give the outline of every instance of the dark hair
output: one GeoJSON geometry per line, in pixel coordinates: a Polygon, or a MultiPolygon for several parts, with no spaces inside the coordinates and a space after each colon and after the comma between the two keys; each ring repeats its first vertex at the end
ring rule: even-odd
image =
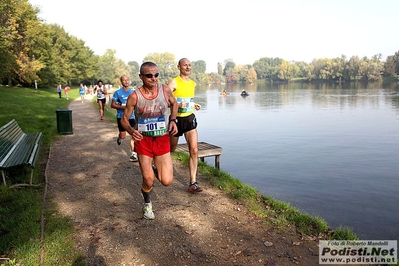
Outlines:
{"type": "Polygon", "coordinates": [[[101,82],[102,83],[104,82],[102,80],[98,80],[97,83],[97,84],[101,82]]]}
{"type": "Polygon", "coordinates": [[[148,67],[157,67],[157,65],[155,63],[151,62],[144,62],[140,67],[140,74],[144,74],[142,72],[143,68],[148,67]]]}

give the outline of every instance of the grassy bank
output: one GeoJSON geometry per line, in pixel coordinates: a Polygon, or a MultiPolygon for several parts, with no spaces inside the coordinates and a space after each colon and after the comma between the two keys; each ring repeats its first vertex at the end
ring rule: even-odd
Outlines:
{"type": "MultiPolygon", "coordinates": [[[[43,205],[44,186],[34,187],[10,188],[0,184],[0,265],[39,265],[42,257],[42,250],[45,250],[45,265],[83,265],[83,256],[73,249],[73,226],[70,220],[58,214],[57,209],[47,198],[45,212],[42,213],[43,205]],[[45,222],[45,235],[41,237],[41,225],[42,215],[45,222]]],[[[36,170],[34,174],[34,184],[44,184],[44,173],[50,147],[54,140],[60,137],[57,131],[56,110],[67,108],[71,100],[79,97],[77,88],[73,88],[69,94],[69,100],[66,100],[65,95],[60,99],[55,88],[47,89],[40,88],[37,92],[34,88],[0,87],[1,100],[0,109],[0,126],[4,125],[14,118],[25,133],[42,132],[44,137],[36,170]]],[[[14,177],[6,177],[7,184],[28,183],[30,178],[29,172],[16,168],[8,172],[14,177]]]]}
{"type": "MultiPolygon", "coordinates": [[[[243,183],[229,174],[213,167],[203,162],[199,161],[199,171],[207,177],[214,187],[223,191],[231,197],[242,203],[253,213],[258,217],[264,219],[264,223],[278,229],[283,230],[288,226],[295,226],[298,232],[304,234],[322,239],[351,240],[358,240],[357,235],[349,228],[342,225],[334,230],[327,225],[326,221],[319,217],[309,215],[301,212],[295,207],[286,202],[276,200],[270,197],[262,195],[254,188],[243,183]]],[[[187,167],[189,163],[189,155],[179,152],[173,154],[174,158],[181,160],[187,167]]]]}
{"type": "MultiPolygon", "coordinates": [[[[44,187],[34,187],[12,188],[0,186],[0,250],[2,259],[0,264],[9,265],[39,265],[43,250],[45,250],[45,265],[84,265],[83,255],[74,250],[72,237],[73,227],[71,221],[58,213],[57,206],[53,205],[50,198],[46,200],[45,209],[43,213],[43,195],[45,191],[44,187]],[[45,223],[45,232],[43,239],[41,235],[41,224],[43,215],[45,223]]],[[[79,98],[78,88],[72,88],[69,101],[64,97],[59,99],[55,88],[47,89],[20,88],[0,87],[2,98],[0,108],[0,126],[15,118],[25,133],[43,132],[44,136],[38,168],[35,172],[34,182],[43,185],[46,163],[52,142],[61,136],[57,133],[56,110],[66,108],[72,99],[79,98]]],[[[242,183],[227,173],[219,170],[200,162],[199,171],[207,176],[215,187],[224,191],[230,196],[243,203],[257,216],[263,218],[266,223],[282,230],[287,226],[295,225],[299,232],[313,236],[332,239],[356,239],[356,235],[349,229],[344,227],[331,230],[323,219],[304,214],[288,204],[259,194],[255,189],[242,183]]],[[[18,175],[17,180],[25,183],[29,180],[29,172],[17,171],[18,175]]],[[[188,156],[176,152],[173,156],[188,165],[188,156]]],[[[106,117],[115,120],[114,111],[108,108],[106,117]]],[[[9,177],[7,182],[11,182],[9,177]]]]}

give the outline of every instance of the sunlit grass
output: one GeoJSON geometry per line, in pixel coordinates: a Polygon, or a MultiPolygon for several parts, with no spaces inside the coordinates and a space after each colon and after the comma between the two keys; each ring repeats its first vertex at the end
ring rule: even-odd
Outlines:
{"type": "MultiPolygon", "coordinates": [[[[41,243],[41,220],[44,186],[34,187],[11,188],[0,185],[0,247],[1,257],[6,258],[0,261],[1,265],[39,265],[43,247],[45,252],[43,265],[84,265],[82,255],[74,249],[72,239],[73,227],[70,220],[58,214],[55,206],[49,206],[44,213],[45,229],[45,235],[43,245],[41,243]]],[[[40,151],[40,158],[48,156],[49,149],[54,140],[60,137],[57,131],[56,109],[66,109],[71,101],[79,97],[78,88],[72,88],[69,94],[69,100],[66,100],[65,95],[60,99],[55,88],[47,89],[39,88],[38,92],[32,88],[9,87],[0,86],[0,92],[2,96],[0,107],[0,122],[1,126],[15,119],[25,133],[43,132],[43,141],[40,151]]],[[[30,171],[23,167],[17,167],[8,171],[7,183],[11,185],[15,183],[25,182],[30,179],[30,171]]],[[[44,168],[37,165],[34,177],[34,184],[44,184],[44,168]]]]}
{"type": "Polygon", "coordinates": [[[343,226],[338,226],[340,227],[336,228],[332,235],[332,239],[339,240],[358,240],[358,238],[349,227],[343,226]]]}

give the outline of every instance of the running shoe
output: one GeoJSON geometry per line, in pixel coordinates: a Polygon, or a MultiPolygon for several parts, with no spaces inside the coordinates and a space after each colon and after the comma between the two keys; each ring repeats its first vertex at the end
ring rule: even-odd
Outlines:
{"type": "Polygon", "coordinates": [[[101,116],[100,119],[103,120],[104,120],[104,116],[101,116]]]}
{"type": "Polygon", "coordinates": [[[188,192],[194,193],[198,192],[202,192],[204,190],[200,187],[199,186],[197,182],[193,182],[192,184],[191,182],[188,188],[188,192]]]}
{"type": "Polygon", "coordinates": [[[120,145],[121,145],[122,140],[119,136],[117,139],[117,144],[120,145]]]}
{"type": "Polygon", "coordinates": [[[143,210],[143,216],[145,219],[152,220],[156,217],[155,216],[152,210],[152,204],[151,202],[149,203],[144,203],[143,210]]]}
{"type": "Polygon", "coordinates": [[[132,152],[132,153],[129,160],[132,162],[137,162],[138,161],[137,154],[134,152],[132,152]]]}

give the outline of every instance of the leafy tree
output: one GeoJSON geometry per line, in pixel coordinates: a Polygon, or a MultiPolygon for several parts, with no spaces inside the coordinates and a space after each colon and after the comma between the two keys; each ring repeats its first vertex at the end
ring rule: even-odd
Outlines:
{"type": "Polygon", "coordinates": [[[94,54],[94,52],[89,49],[88,52],[89,58],[88,58],[83,62],[83,66],[86,67],[86,74],[87,78],[82,80],[80,83],[82,83],[82,82],[86,84],[88,83],[92,85],[94,84],[96,79],[99,67],[98,68],[100,58],[99,56],[94,54]]]}
{"type": "Polygon", "coordinates": [[[399,74],[399,51],[397,51],[393,56],[393,60],[395,64],[395,73],[398,74],[399,74]]]}
{"type": "MultiPolygon", "coordinates": [[[[140,66],[135,62],[126,63],[115,57],[116,51],[109,48],[102,57],[97,55],[81,40],[70,35],[59,25],[42,23],[37,17],[39,10],[31,6],[27,0],[2,0],[0,4],[0,81],[4,84],[14,84],[31,85],[37,80],[41,86],[52,86],[58,83],[71,85],[85,81],[93,83],[100,78],[106,83],[119,84],[120,75],[128,74],[134,84],[141,84],[137,74],[140,66]]],[[[225,60],[223,69],[222,63],[218,63],[218,73],[206,74],[206,63],[202,60],[192,62],[192,79],[201,84],[216,83],[253,82],[257,79],[267,79],[271,81],[282,80],[288,82],[297,77],[310,81],[316,79],[340,81],[355,79],[359,76],[364,80],[372,81],[381,79],[381,74],[392,75],[399,73],[399,50],[392,56],[388,56],[386,62],[381,61],[382,55],[378,54],[369,59],[365,57],[361,59],[354,55],[347,61],[346,56],[331,59],[327,58],[315,59],[310,63],[300,62],[289,62],[279,58],[270,58],[264,57],[255,61],[253,65],[236,65],[232,59],[225,60]]],[[[162,54],[156,53],[147,55],[143,61],[152,61],[158,65],[160,74],[159,82],[166,83],[178,74],[174,55],[167,52],[162,54]]]]}
{"type": "Polygon", "coordinates": [[[128,64],[131,68],[134,74],[138,74],[139,72],[139,68],[140,68],[139,64],[135,61],[129,61],[128,64]]]}
{"type": "Polygon", "coordinates": [[[353,56],[349,59],[348,66],[347,64],[350,79],[356,79],[358,75],[359,77],[360,71],[360,62],[361,62],[359,57],[357,56],[353,56]]]}
{"type": "Polygon", "coordinates": [[[60,26],[56,24],[41,24],[37,29],[34,38],[34,54],[36,59],[43,63],[43,67],[38,73],[42,85],[47,86],[53,86],[58,83],[66,84],[93,83],[98,71],[98,57],[92,50],[88,48],[82,40],[70,35],[60,26]]]}
{"type": "Polygon", "coordinates": [[[233,70],[237,79],[237,81],[245,81],[245,78],[249,70],[247,66],[239,65],[235,65],[234,69],[233,70]]]}
{"type": "Polygon", "coordinates": [[[226,71],[226,76],[225,74],[226,82],[229,83],[237,83],[239,81],[239,77],[237,73],[234,70],[234,68],[228,68],[226,71]]]}
{"type": "Polygon", "coordinates": [[[100,79],[105,83],[114,84],[120,84],[120,77],[123,75],[129,75],[131,72],[131,67],[125,63],[120,59],[115,57],[116,51],[112,49],[107,49],[104,55],[101,56],[99,61],[100,65],[98,74],[100,79]]]}
{"type": "MultiPolygon", "coordinates": [[[[226,60],[225,61],[225,66],[223,72],[223,76],[231,75],[232,72],[235,66],[235,63],[230,59],[226,60]]],[[[230,79],[226,79],[228,80],[230,79]]],[[[226,81],[228,82],[230,81],[226,81]]]]}
{"type": "Polygon", "coordinates": [[[56,24],[50,24],[48,31],[48,51],[46,55],[42,60],[43,60],[46,66],[45,72],[47,73],[48,82],[53,85],[58,83],[65,84],[71,84],[72,81],[79,82],[80,78],[78,75],[81,74],[77,66],[83,62],[75,62],[79,59],[73,59],[77,56],[78,48],[79,44],[77,39],[71,36],[66,32],[65,32],[64,28],[56,24]]]}
{"type": "Polygon", "coordinates": [[[296,77],[302,78],[308,81],[310,81],[314,79],[315,78],[314,73],[314,68],[313,64],[309,64],[305,62],[301,61],[302,62],[296,62],[295,64],[297,67],[298,71],[296,77]]]}
{"type": "Polygon", "coordinates": [[[129,60],[128,65],[130,68],[129,72],[129,76],[133,86],[136,87],[141,85],[141,81],[139,77],[139,68],[140,68],[139,64],[135,61],[130,61],[129,60]]]}
{"type": "Polygon", "coordinates": [[[378,54],[374,56],[369,60],[366,58],[364,58],[362,64],[361,62],[361,67],[362,79],[366,81],[378,81],[382,79],[381,72],[382,74],[383,68],[383,64],[381,61],[381,54],[378,54]]]}
{"type": "Polygon", "coordinates": [[[296,65],[284,60],[282,60],[282,62],[280,66],[279,75],[278,73],[278,78],[286,82],[288,82],[298,75],[299,71],[299,67],[296,65]]]}
{"type": "Polygon", "coordinates": [[[61,46],[63,46],[59,43],[59,39],[63,39],[59,36],[64,36],[65,32],[60,26],[54,24],[48,25],[41,25],[42,33],[40,37],[38,37],[42,44],[37,47],[38,50],[35,53],[36,60],[40,60],[44,65],[44,66],[38,73],[42,85],[47,86],[53,86],[60,83],[65,84],[67,81],[63,73],[64,60],[61,55],[62,51],[61,46]]]}
{"type": "Polygon", "coordinates": [[[278,77],[278,75],[280,70],[280,66],[282,62],[282,59],[278,58],[270,58],[264,57],[257,60],[254,62],[253,66],[256,70],[258,79],[267,79],[271,81],[280,79],[278,77]]]}
{"type": "Polygon", "coordinates": [[[245,78],[245,82],[248,83],[252,83],[256,81],[257,79],[257,74],[254,67],[250,67],[248,72],[245,78]]]}
{"type": "Polygon", "coordinates": [[[200,73],[205,73],[206,69],[206,62],[203,60],[199,60],[197,61],[193,61],[191,62],[192,68],[195,71],[193,72],[200,73]]]}
{"type": "Polygon", "coordinates": [[[251,83],[255,81],[256,79],[256,72],[254,68],[250,65],[235,65],[235,66],[232,73],[228,76],[229,80],[228,82],[230,83],[239,82],[251,83]]]}
{"type": "Polygon", "coordinates": [[[384,72],[386,76],[394,76],[395,74],[395,69],[396,65],[393,56],[388,56],[384,65],[384,72]]]}
{"type": "Polygon", "coordinates": [[[210,82],[210,76],[204,73],[200,73],[196,75],[196,80],[194,81],[198,84],[209,84],[210,82]]]}
{"type": "Polygon", "coordinates": [[[192,70],[190,78],[197,82],[198,83],[203,83],[201,84],[207,83],[208,79],[206,74],[205,76],[206,66],[206,65],[205,61],[201,60],[197,61],[193,61],[191,62],[192,70]]]}
{"type": "Polygon", "coordinates": [[[73,36],[72,35],[69,41],[70,43],[70,48],[73,52],[70,53],[68,58],[71,66],[71,76],[72,74],[71,80],[73,80],[77,83],[80,83],[81,80],[86,80],[92,77],[94,73],[95,65],[97,61],[94,57],[94,52],[84,45],[84,41],[80,40],[73,36]]]}
{"type": "Polygon", "coordinates": [[[335,81],[342,81],[348,77],[346,66],[346,57],[345,55],[341,55],[341,56],[342,57],[333,59],[332,68],[332,74],[331,79],[335,81]]]}
{"type": "Polygon", "coordinates": [[[223,74],[223,68],[222,63],[218,62],[217,65],[217,72],[221,77],[223,74]]]}
{"type": "Polygon", "coordinates": [[[6,84],[11,85],[14,83],[21,83],[25,84],[29,83],[36,78],[35,72],[39,70],[41,66],[40,62],[34,62],[32,55],[30,53],[31,36],[32,36],[31,30],[38,26],[39,24],[37,17],[38,10],[31,7],[28,1],[24,0],[5,0],[0,2],[0,32],[1,36],[0,41],[0,59],[1,63],[0,68],[0,79],[6,84]]]}
{"type": "Polygon", "coordinates": [[[326,80],[331,78],[332,74],[332,63],[331,59],[325,58],[321,58],[323,59],[319,59],[315,62],[316,64],[315,70],[316,72],[316,77],[320,79],[326,80]]]}
{"type": "Polygon", "coordinates": [[[217,84],[226,83],[226,81],[225,77],[217,73],[211,73],[209,74],[209,78],[208,82],[212,84],[217,84]]]}
{"type": "Polygon", "coordinates": [[[263,57],[265,58],[260,58],[260,59],[255,61],[253,65],[257,73],[257,78],[260,79],[265,79],[267,75],[267,70],[269,67],[269,65],[267,61],[267,58],[263,57]]]}
{"type": "Polygon", "coordinates": [[[167,52],[162,54],[158,53],[148,54],[150,55],[145,56],[143,62],[150,61],[156,64],[157,64],[160,75],[159,80],[160,83],[163,83],[167,84],[170,79],[178,75],[177,63],[175,60],[175,56],[172,54],[167,52]]]}
{"type": "Polygon", "coordinates": [[[124,75],[128,75],[129,76],[131,69],[131,67],[122,60],[117,58],[115,60],[115,77],[113,81],[112,80],[112,84],[117,85],[115,84],[121,85],[120,81],[120,77],[124,75]]]}

